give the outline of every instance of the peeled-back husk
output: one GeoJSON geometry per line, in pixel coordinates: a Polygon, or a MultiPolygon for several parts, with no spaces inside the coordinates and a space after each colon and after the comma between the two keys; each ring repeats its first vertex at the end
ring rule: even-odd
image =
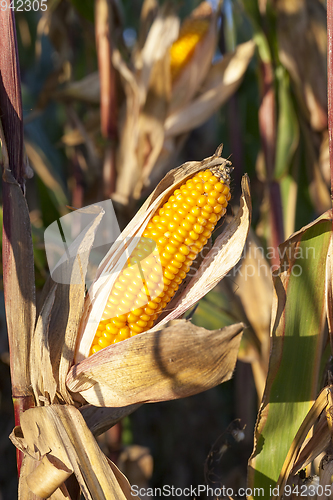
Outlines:
{"type": "Polygon", "coordinates": [[[72,367],[67,379],[67,385],[70,390],[81,395],[88,403],[98,406],[122,407],[131,404],[166,401],[190,396],[209,389],[231,378],[236,362],[242,332],[244,327],[242,323],[229,326],[219,330],[209,331],[196,326],[185,320],[178,320],[176,324],[158,331],[149,331],[105,348],[97,354],[72,367]]]}

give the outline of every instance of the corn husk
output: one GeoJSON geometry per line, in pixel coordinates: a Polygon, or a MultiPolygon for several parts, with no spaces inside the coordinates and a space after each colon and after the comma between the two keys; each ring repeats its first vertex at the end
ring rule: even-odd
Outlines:
{"type": "MultiPolygon", "coordinates": [[[[61,273],[64,273],[64,279],[58,276],[59,283],[54,282],[50,277],[43,291],[42,301],[43,305],[39,313],[35,330],[31,342],[30,364],[31,368],[31,382],[37,404],[44,404],[45,399],[49,403],[65,402],[69,404],[74,403],[66,387],[65,380],[73,359],[76,342],[77,331],[82,312],[85,296],[85,279],[90,251],[92,247],[97,227],[104,214],[100,207],[96,207],[96,218],[87,231],[82,240],[75,241],[68,251],[75,257],[71,272],[71,284],[66,284],[69,270],[66,266],[59,268],[61,273]]],[[[93,206],[83,210],[94,210],[93,206]]]]}
{"type": "Polygon", "coordinates": [[[124,500],[130,498],[130,487],[125,477],[121,482],[117,480],[123,476],[118,470],[117,478],[88,428],[80,412],[72,406],[64,405],[53,405],[43,407],[33,408],[23,413],[20,427],[16,427],[10,437],[13,443],[30,458],[29,470],[21,484],[20,499],[25,500],[30,497],[29,489],[35,491],[45,499],[57,490],[57,496],[51,498],[58,499],[63,498],[56,488],[62,484],[65,475],[74,472],[85,498],[90,500],[101,499],[124,500]],[[33,470],[31,460],[40,461],[38,469],[33,470]],[[48,476],[44,476],[45,467],[48,471],[48,476]]]}
{"type": "Polygon", "coordinates": [[[68,388],[74,392],[78,392],[88,402],[97,406],[124,406],[128,404],[158,402],[186,397],[211,388],[231,378],[236,361],[242,331],[244,327],[242,323],[226,327],[221,330],[209,331],[193,325],[185,320],[180,320],[176,324],[158,331],[150,331],[106,348],[72,368],[67,379],[68,388]]]}

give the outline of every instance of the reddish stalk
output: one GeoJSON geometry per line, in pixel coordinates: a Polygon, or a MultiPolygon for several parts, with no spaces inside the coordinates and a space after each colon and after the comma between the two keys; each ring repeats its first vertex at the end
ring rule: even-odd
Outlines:
{"type": "MultiPolygon", "coordinates": [[[[267,180],[268,184],[271,222],[271,233],[269,245],[276,250],[278,246],[284,239],[284,235],[282,209],[281,197],[279,184],[274,179],[275,155],[276,133],[276,127],[274,81],[273,70],[270,62],[261,62],[262,86],[262,99],[259,111],[259,128],[265,160],[267,180]]],[[[272,265],[279,268],[280,262],[277,250],[271,260],[272,265]]]]}
{"type": "MultiPolygon", "coordinates": [[[[6,9],[0,12],[0,116],[3,134],[2,141],[4,175],[2,184],[3,194],[3,279],[10,354],[10,362],[15,425],[19,425],[21,413],[34,405],[34,399],[30,388],[29,367],[29,344],[31,329],[35,319],[35,301],[33,255],[28,208],[22,194],[25,189],[25,167],[23,149],[23,131],[20,77],[14,13],[12,9],[6,9]]],[[[22,454],[18,451],[17,456],[18,473],[20,471],[22,454]]]]}
{"type": "Polygon", "coordinates": [[[327,58],[328,70],[327,74],[328,82],[328,121],[329,143],[329,156],[330,160],[331,182],[331,198],[333,201],[333,81],[332,77],[333,65],[333,4],[332,0],[327,0],[327,41],[328,45],[327,50],[327,58]]]}
{"type": "Polygon", "coordinates": [[[100,79],[100,88],[101,130],[102,134],[105,138],[110,140],[110,145],[107,149],[103,169],[103,173],[104,195],[109,197],[114,192],[116,176],[115,165],[115,151],[118,133],[117,126],[117,102],[116,89],[115,72],[112,62],[112,41],[111,36],[112,16],[112,12],[110,4],[108,0],[96,0],[95,7],[95,26],[97,53],[100,79]]]}

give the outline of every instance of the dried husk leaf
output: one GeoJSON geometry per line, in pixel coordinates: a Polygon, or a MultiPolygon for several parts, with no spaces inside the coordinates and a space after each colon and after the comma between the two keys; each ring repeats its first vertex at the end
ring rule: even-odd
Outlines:
{"type": "MultiPolygon", "coordinates": [[[[222,146],[220,146],[214,155],[200,162],[188,162],[169,172],[152,193],[112,247],[98,269],[96,278],[91,287],[85,303],[84,312],[79,330],[75,358],[76,363],[89,356],[90,348],[98,325],[102,315],[111,289],[125,262],[127,251],[129,256],[136,244],[136,238],[141,236],[145,228],[154,214],[176,188],[183,183],[190,177],[201,170],[218,166],[231,164],[226,160],[221,158],[222,146]],[[126,249],[123,242],[126,241],[126,249]]],[[[231,235],[240,225],[239,233],[244,233],[248,228],[250,218],[249,192],[246,196],[246,202],[238,215],[237,222],[228,230],[231,235]]],[[[211,283],[213,287],[220,280],[212,277],[211,283]]],[[[234,254],[238,251],[238,242],[234,248],[234,254]]],[[[236,261],[240,260],[241,250],[236,261]]],[[[214,261],[213,254],[209,260],[214,261]]],[[[244,180],[244,186],[248,186],[244,180]]],[[[218,270],[218,276],[222,275],[218,270]]],[[[230,261],[235,262],[231,257],[230,261]]]]}
{"type": "Polygon", "coordinates": [[[123,407],[107,407],[98,407],[91,405],[86,405],[80,408],[79,409],[88,426],[94,436],[98,436],[106,431],[122,419],[138,409],[142,405],[138,404],[134,404],[123,407]]]}
{"type": "Polygon", "coordinates": [[[104,212],[100,206],[86,208],[82,210],[95,211],[96,217],[84,235],[73,242],[69,249],[69,254],[75,256],[70,269],[66,266],[59,266],[57,274],[58,283],[54,283],[51,277],[46,285],[46,295],[43,306],[38,318],[35,334],[32,339],[31,350],[31,367],[33,388],[36,396],[46,397],[50,403],[61,401],[71,404],[73,400],[67,390],[65,382],[69,369],[72,364],[78,327],[82,312],[85,296],[85,279],[90,251],[94,241],[96,230],[103,216],[104,212]],[[67,284],[69,271],[71,274],[71,284],[67,284]]]}
{"type": "Polygon", "coordinates": [[[141,106],[144,102],[145,104],[151,73],[151,72],[156,62],[164,57],[171,44],[176,40],[179,30],[179,19],[175,14],[171,13],[169,7],[165,6],[161,11],[154,21],[150,29],[145,43],[140,53],[136,55],[135,65],[137,72],[137,79],[140,90],[140,100],[141,106]]]}
{"type": "Polygon", "coordinates": [[[235,51],[224,56],[222,60],[212,66],[209,71],[199,95],[190,102],[186,101],[181,103],[181,107],[175,112],[170,113],[165,123],[165,133],[166,137],[179,135],[187,132],[203,124],[220,106],[224,104],[237,89],[240,85],[249,63],[253,57],[255,45],[252,40],[238,46],[235,51]]]}
{"type": "Polygon", "coordinates": [[[318,423],[315,428],[312,436],[301,451],[290,473],[291,475],[296,473],[300,470],[304,468],[310,463],[318,456],[327,449],[330,443],[331,438],[331,434],[328,426],[325,412],[323,412],[320,417],[318,423]]]}
{"type": "MultiPolygon", "coordinates": [[[[102,499],[109,499],[124,500],[128,498],[124,493],[92,434],[89,430],[80,412],[72,406],[64,405],[51,405],[43,407],[37,407],[26,411],[22,415],[20,428],[15,428],[10,437],[14,444],[25,453],[38,460],[48,455],[62,464],[62,469],[73,470],[75,474],[85,498],[89,500],[102,499]]],[[[41,468],[40,473],[44,473],[41,468]]],[[[35,471],[35,479],[37,474],[35,471]]]]}
{"type": "Polygon", "coordinates": [[[126,102],[124,106],[120,111],[120,144],[117,153],[116,164],[123,166],[118,173],[116,185],[116,191],[111,198],[120,203],[126,204],[131,194],[131,189],[132,183],[131,178],[133,174],[136,178],[137,163],[136,152],[138,133],[138,121],[141,108],[139,87],[134,75],[129,69],[123,60],[118,50],[114,48],[112,58],[113,64],[120,76],[122,84],[126,97],[126,102]]]}
{"type": "Polygon", "coordinates": [[[72,82],[68,84],[60,91],[56,92],[55,97],[58,98],[66,98],[70,99],[81,100],[93,104],[99,104],[100,100],[100,81],[98,72],[95,72],[88,75],[82,79],[78,81],[72,82]]]}
{"type": "Polygon", "coordinates": [[[37,404],[41,404],[39,397],[48,398],[52,402],[54,401],[57,389],[57,383],[54,377],[50,356],[50,352],[48,338],[48,330],[50,322],[51,312],[54,304],[57,285],[54,284],[43,306],[37,321],[36,328],[32,337],[30,356],[30,369],[31,383],[37,404]]]}
{"type": "Polygon", "coordinates": [[[75,366],[71,370],[67,379],[68,388],[74,392],[79,392],[86,401],[96,406],[125,406],[131,404],[165,401],[189,396],[211,388],[222,382],[230,379],[236,362],[238,350],[244,325],[241,323],[218,330],[208,331],[203,328],[194,326],[189,321],[181,320],[174,325],[159,331],[150,331],[106,348],[75,366]]]}
{"type": "Polygon", "coordinates": [[[327,101],[326,97],[327,91],[326,60],[327,43],[326,38],[326,9],[318,2],[313,2],[289,0],[278,0],[274,3],[277,14],[277,29],[279,48],[279,58],[290,74],[294,84],[297,97],[302,108],[313,129],[319,131],[327,128],[327,101]]]}
{"type": "Polygon", "coordinates": [[[132,177],[133,197],[139,199],[143,185],[148,178],[159,156],[163,146],[164,140],[164,124],[167,114],[171,91],[170,66],[168,52],[167,56],[156,62],[151,72],[151,77],[146,102],[144,107],[140,115],[138,125],[139,132],[138,136],[137,149],[138,167],[132,177]]]}
{"type": "MultiPolygon", "coordinates": [[[[41,497],[32,492],[27,483],[26,478],[33,474],[38,467],[40,462],[27,455],[26,454],[23,458],[22,464],[20,472],[20,476],[18,492],[18,500],[40,500],[41,497]]],[[[57,488],[55,492],[51,496],[47,497],[51,500],[72,500],[68,493],[66,486],[62,483],[61,488],[57,488]]],[[[43,476],[42,481],[48,479],[43,476]]]]}

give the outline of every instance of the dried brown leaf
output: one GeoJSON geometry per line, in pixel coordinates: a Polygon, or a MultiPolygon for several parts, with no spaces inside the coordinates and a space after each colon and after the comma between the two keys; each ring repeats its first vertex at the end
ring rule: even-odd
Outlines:
{"type": "Polygon", "coordinates": [[[231,377],[236,362],[243,324],[232,325],[221,330],[210,331],[197,327],[186,321],[179,321],[177,324],[156,332],[150,331],[106,348],[72,368],[67,379],[68,388],[74,392],[80,392],[86,401],[97,406],[124,406],[137,403],[162,401],[176,399],[199,393],[227,380],[231,377]]]}
{"type": "Polygon", "coordinates": [[[62,469],[73,470],[80,485],[82,491],[86,499],[93,500],[98,498],[117,500],[125,500],[126,497],[115,476],[110,468],[106,459],[88,428],[80,412],[72,406],[62,405],[52,405],[48,406],[32,408],[22,414],[21,423],[21,438],[17,440],[18,428],[11,436],[13,443],[29,455],[39,460],[46,455],[62,464],[62,469]]]}
{"type": "Polygon", "coordinates": [[[138,404],[135,404],[124,407],[107,407],[98,407],[91,405],[86,405],[80,408],[79,409],[82,415],[86,422],[88,427],[94,435],[94,436],[98,436],[106,431],[122,419],[138,409],[142,405],[138,404]]]}

